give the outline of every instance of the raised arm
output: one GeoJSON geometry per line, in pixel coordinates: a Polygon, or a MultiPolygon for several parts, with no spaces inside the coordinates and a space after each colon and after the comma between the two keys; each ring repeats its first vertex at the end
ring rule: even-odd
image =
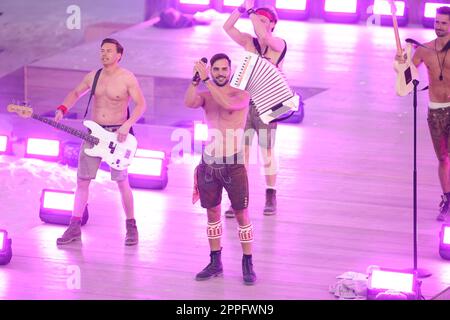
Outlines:
{"type": "MultiPolygon", "coordinates": [[[[185,93],[184,102],[185,106],[189,108],[198,108],[204,105],[204,99],[202,95],[198,93],[197,92],[197,87],[199,83],[200,79],[196,81],[192,81],[185,93]]],[[[196,70],[194,66],[193,75],[196,73],[196,70]]]]}
{"type": "Polygon", "coordinates": [[[191,108],[198,108],[203,106],[204,104],[204,99],[202,95],[198,93],[197,92],[197,88],[198,84],[192,83],[191,83],[187,90],[185,94],[184,102],[186,107],[191,108]]]}
{"type": "Polygon", "coordinates": [[[235,27],[236,22],[237,22],[240,17],[245,11],[245,7],[242,6],[237,9],[234,10],[226,21],[223,26],[223,28],[228,35],[229,35],[231,39],[241,46],[245,48],[247,43],[251,41],[252,37],[250,34],[241,32],[235,27]]]}
{"type": "MultiPolygon", "coordinates": [[[[280,38],[273,36],[271,31],[267,30],[266,26],[264,24],[260,19],[257,14],[253,12],[248,15],[253,25],[256,34],[258,38],[268,45],[271,49],[277,52],[282,52],[285,46],[285,42],[280,38]]],[[[251,12],[253,8],[254,4],[254,0],[245,0],[245,9],[251,12]]]]}
{"type": "Polygon", "coordinates": [[[216,85],[213,81],[209,79],[208,74],[209,73],[205,63],[200,61],[195,64],[194,70],[198,71],[201,80],[204,82],[212,97],[223,109],[231,111],[235,111],[240,110],[246,108],[249,104],[250,96],[248,92],[240,90],[233,90],[230,94],[230,91],[224,90],[224,87],[220,87],[216,85]]]}

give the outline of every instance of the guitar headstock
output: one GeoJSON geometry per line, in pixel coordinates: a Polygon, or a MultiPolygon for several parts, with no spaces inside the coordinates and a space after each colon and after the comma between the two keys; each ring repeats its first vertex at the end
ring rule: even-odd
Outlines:
{"type": "Polygon", "coordinates": [[[387,0],[387,1],[390,5],[391,9],[391,13],[392,15],[396,15],[397,11],[397,6],[396,8],[395,1],[393,0],[387,0]]]}
{"type": "Polygon", "coordinates": [[[18,114],[20,116],[24,118],[28,118],[32,116],[33,112],[33,110],[31,107],[20,105],[13,104],[9,104],[7,107],[8,112],[14,112],[18,114]]]}

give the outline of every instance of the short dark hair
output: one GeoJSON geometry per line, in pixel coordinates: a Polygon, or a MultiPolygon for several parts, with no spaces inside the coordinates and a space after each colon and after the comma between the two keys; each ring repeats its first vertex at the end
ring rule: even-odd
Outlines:
{"type": "Polygon", "coordinates": [[[210,64],[212,67],[217,60],[225,59],[227,60],[230,67],[231,67],[231,61],[229,57],[226,54],[222,53],[218,53],[211,57],[210,62],[210,64]]]}
{"type": "Polygon", "coordinates": [[[436,13],[439,14],[447,15],[449,18],[450,20],[450,7],[446,6],[442,6],[442,7],[437,8],[436,13]]]}
{"type": "Polygon", "coordinates": [[[109,43],[114,44],[116,45],[116,49],[117,53],[119,53],[123,55],[124,48],[123,47],[116,39],[110,38],[104,38],[101,44],[101,48],[105,43],[109,43]]]}

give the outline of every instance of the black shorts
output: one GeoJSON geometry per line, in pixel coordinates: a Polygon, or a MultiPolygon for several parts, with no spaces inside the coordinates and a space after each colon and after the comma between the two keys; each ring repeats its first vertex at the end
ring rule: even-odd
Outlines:
{"type": "MultiPolygon", "coordinates": [[[[222,195],[222,189],[225,188],[231,201],[231,205],[234,210],[242,210],[248,208],[249,193],[247,173],[245,166],[239,161],[232,162],[225,158],[221,158],[222,161],[218,161],[219,163],[201,160],[203,161],[196,167],[197,177],[197,181],[201,204],[202,207],[206,209],[216,207],[221,203],[222,195]]],[[[232,157],[237,160],[237,154],[232,157]]]]}

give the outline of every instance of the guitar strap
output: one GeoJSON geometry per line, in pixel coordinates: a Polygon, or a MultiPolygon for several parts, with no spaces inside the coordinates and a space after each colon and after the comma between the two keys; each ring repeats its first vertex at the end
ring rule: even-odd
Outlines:
{"type": "MultiPolygon", "coordinates": [[[[84,120],[86,118],[91,100],[93,96],[95,93],[96,88],[99,77],[102,70],[102,68],[98,69],[95,75],[88,102],[84,116],[84,120]]],[[[130,115],[130,111],[128,106],[127,111],[127,119],[129,119],[130,115]]],[[[135,135],[134,132],[133,127],[131,127],[129,133],[130,133],[134,136],[135,135]]]]}
{"type": "MultiPolygon", "coordinates": [[[[427,47],[421,43],[411,38],[407,38],[406,40],[405,38],[405,42],[413,44],[417,46],[419,46],[429,50],[434,50],[428,47],[427,47]]],[[[442,48],[441,52],[444,52],[450,49],[450,40],[449,40],[446,45],[442,48]]]]}
{"type": "Polygon", "coordinates": [[[88,102],[84,116],[84,120],[86,118],[88,111],[90,103],[92,98],[95,93],[95,91],[100,74],[102,70],[102,68],[101,68],[99,69],[98,69],[95,75],[93,83],[90,94],[88,102]]]}

